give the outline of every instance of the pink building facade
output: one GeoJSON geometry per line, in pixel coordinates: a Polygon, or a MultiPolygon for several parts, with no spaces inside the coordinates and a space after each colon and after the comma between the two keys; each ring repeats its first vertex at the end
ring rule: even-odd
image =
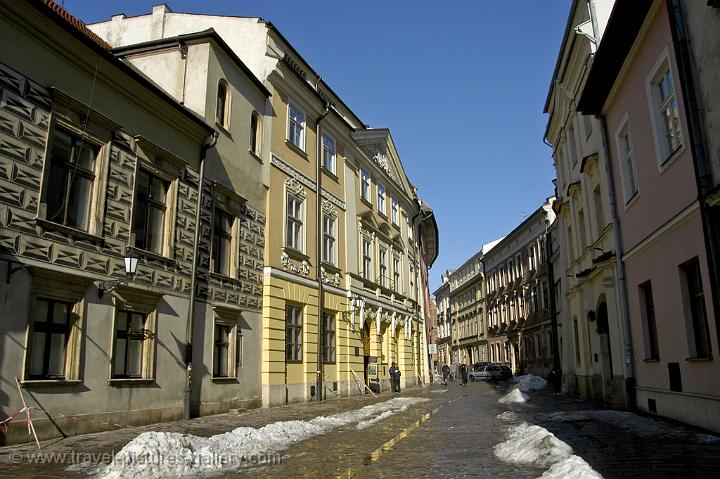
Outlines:
{"type": "Polygon", "coordinates": [[[669,3],[663,0],[619,1],[615,5],[577,108],[584,114],[595,114],[604,119],[605,144],[610,161],[616,202],[615,209],[621,233],[620,253],[623,259],[628,305],[635,387],[635,401],[639,409],[720,432],[720,361],[717,356],[720,350],[706,237],[698,195],[696,165],[681,73],[678,67],[669,3]]]}

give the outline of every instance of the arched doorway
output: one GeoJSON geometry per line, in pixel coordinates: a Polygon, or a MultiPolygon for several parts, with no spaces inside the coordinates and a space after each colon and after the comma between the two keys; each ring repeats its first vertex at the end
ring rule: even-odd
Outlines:
{"type": "Polygon", "coordinates": [[[608,398],[612,397],[612,386],[613,370],[611,344],[609,330],[609,322],[607,305],[605,300],[605,296],[601,295],[597,308],[596,319],[596,331],[599,337],[600,347],[600,355],[603,381],[604,397],[608,398]]]}

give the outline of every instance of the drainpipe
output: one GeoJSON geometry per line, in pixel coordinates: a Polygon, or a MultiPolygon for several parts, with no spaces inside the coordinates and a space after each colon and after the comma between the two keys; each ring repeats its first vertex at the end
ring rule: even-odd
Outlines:
{"type": "Polygon", "coordinates": [[[588,4],[593,34],[595,41],[591,43],[593,50],[593,52],[597,50],[600,41],[600,37],[596,11],[596,0],[588,0],[588,4]]]}
{"type": "Polygon", "coordinates": [[[184,419],[191,419],[192,366],[192,340],[195,316],[194,312],[196,291],[197,262],[200,232],[200,227],[202,204],[202,196],[205,171],[205,162],[208,150],[214,147],[217,141],[218,134],[215,130],[207,139],[200,149],[200,167],[198,193],[197,203],[195,215],[195,228],[193,248],[193,261],[191,269],[191,276],[189,306],[186,335],[187,340],[185,356],[186,370],[186,377],[184,393],[184,419]]]}
{"type": "Polygon", "coordinates": [[[692,61],[684,14],[682,8],[681,2],[677,0],[667,0],[668,15],[673,39],[674,48],[683,96],[683,101],[687,118],[687,126],[694,166],[698,194],[698,198],[710,279],[711,295],[716,321],[716,330],[720,344],[720,300],[718,296],[718,282],[720,274],[720,233],[712,215],[712,208],[708,206],[706,201],[712,190],[713,182],[711,167],[708,163],[702,121],[700,113],[701,108],[696,92],[692,69],[692,61]]]}
{"type": "MultiPolygon", "coordinates": [[[[553,370],[560,370],[560,359],[558,343],[557,308],[555,300],[554,267],[551,259],[552,253],[552,235],[549,230],[550,226],[549,221],[546,225],[545,246],[545,254],[548,265],[549,295],[550,303],[551,325],[552,335],[551,342],[551,346],[553,350],[553,370]]],[[[554,385],[558,390],[561,383],[558,377],[558,382],[554,385]]]]}
{"type": "Polygon", "coordinates": [[[604,117],[600,113],[596,117],[601,124],[601,135],[602,149],[605,161],[605,169],[610,205],[611,220],[616,248],[615,254],[617,290],[619,295],[623,332],[623,337],[626,371],[626,377],[625,384],[628,404],[628,408],[632,410],[636,409],[635,384],[632,341],[630,329],[629,307],[626,282],[621,239],[621,235],[617,213],[617,204],[613,184],[612,163],[610,158],[608,144],[607,125],[604,117]]]}
{"type": "Polygon", "coordinates": [[[320,403],[323,399],[323,360],[322,356],[323,344],[323,328],[324,290],[322,276],[322,268],[321,264],[322,252],[323,225],[322,216],[322,157],[321,153],[322,143],[322,136],[320,133],[320,124],[330,111],[330,104],[326,102],[325,110],[315,122],[316,140],[316,183],[317,187],[316,198],[316,277],[318,285],[318,309],[317,316],[318,320],[317,349],[316,395],[316,400],[320,403]]]}

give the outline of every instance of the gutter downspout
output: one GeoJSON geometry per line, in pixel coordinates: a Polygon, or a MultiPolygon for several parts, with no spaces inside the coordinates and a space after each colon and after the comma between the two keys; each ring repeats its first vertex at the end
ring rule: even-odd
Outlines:
{"type": "Polygon", "coordinates": [[[316,393],[316,401],[321,402],[324,396],[323,391],[323,330],[324,292],[322,274],[322,249],[323,229],[322,206],[322,136],[320,133],[320,124],[330,111],[330,104],[326,102],[325,110],[315,122],[316,138],[316,182],[317,186],[316,197],[316,277],[318,285],[318,304],[317,321],[318,319],[317,352],[316,393]]]}
{"type": "Polygon", "coordinates": [[[691,140],[691,152],[693,159],[704,240],[709,272],[712,302],[716,321],[716,332],[720,344],[720,299],[718,295],[718,284],[720,273],[720,233],[713,218],[713,207],[709,207],[706,202],[713,188],[713,181],[711,167],[708,163],[704,134],[700,113],[701,108],[696,93],[692,67],[692,61],[683,10],[680,0],[667,0],[667,6],[679,76],[687,119],[688,134],[691,140]]]}
{"type": "Polygon", "coordinates": [[[626,371],[626,377],[625,384],[628,409],[632,410],[636,409],[635,384],[632,341],[630,330],[629,305],[628,301],[622,248],[621,235],[617,213],[617,208],[612,171],[612,163],[609,155],[607,129],[607,124],[601,113],[595,116],[601,124],[601,135],[602,149],[605,162],[605,169],[610,205],[611,222],[613,227],[613,234],[616,245],[615,257],[616,265],[616,278],[619,297],[623,329],[623,337],[626,371]]]}
{"type": "Polygon", "coordinates": [[[195,218],[195,228],[193,248],[193,261],[191,271],[191,276],[189,306],[186,336],[187,339],[185,357],[186,367],[186,379],[184,393],[184,419],[191,419],[192,366],[192,340],[194,327],[195,313],[196,280],[197,272],[197,261],[200,232],[200,226],[202,205],[203,187],[205,171],[205,163],[207,151],[215,146],[217,142],[218,134],[216,130],[207,139],[200,149],[200,166],[198,190],[198,195],[195,218]]]}
{"type": "MultiPolygon", "coordinates": [[[[560,370],[560,359],[558,343],[557,310],[557,306],[555,300],[555,287],[553,262],[551,259],[552,253],[552,234],[550,231],[550,224],[546,223],[545,251],[545,255],[547,259],[548,267],[549,286],[550,288],[549,295],[550,303],[551,325],[552,334],[551,345],[553,352],[553,370],[560,370]]],[[[559,391],[561,382],[559,376],[557,384],[552,385],[559,391]]]]}
{"type": "MultiPolygon", "coordinates": [[[[420,291],[418,278],[422,279],[422,275],[420,272],[420,262],[418,261],[418,257],[420,246],[420,228],[415,228],[418,219],[422,213],[422,204],[416,195],[415,199],[418,205],[418,213],[413,217],[412,221],[414,248],[413,269],[416,270],[416,278],[414,278],[414,285],[417,291],[420,291]]],[[[420,300],[419,295],[415,295],[414,299],[417,305],[416,314],[418,325],[420,324],[420,300]]],[[[415,373],[417,377],[421,377],[420,373],[419,364],[417,364],[415,373]]],[[[423,320],[423,329],[425,330],[426,324],[423,320]]],[[[427,338],[427,331],[424,332],[427,338]]],[[[420,357],[418,357],[418,361],[420,361],[420,357]]],[[[410,292],[415,294],[415,291],[410,292]]]]}

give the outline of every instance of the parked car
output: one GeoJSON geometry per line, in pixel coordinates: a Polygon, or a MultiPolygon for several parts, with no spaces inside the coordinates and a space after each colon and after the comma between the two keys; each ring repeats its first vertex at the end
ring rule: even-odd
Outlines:
{"type": "Polygon", "coordinates": [[[490,381],[495,381],[502,378],[502,371],[500,366],[486,365],[479,368],[469,373],[469,377],[471,381],[479,380],[490,381]]]}
{"type": "Polygon", "coordinates": [[[510,368],[506,366],[502,365],[500,366],[501,370],[501,375],[502,379],[510,379],[514,376],[510,368]]]}

